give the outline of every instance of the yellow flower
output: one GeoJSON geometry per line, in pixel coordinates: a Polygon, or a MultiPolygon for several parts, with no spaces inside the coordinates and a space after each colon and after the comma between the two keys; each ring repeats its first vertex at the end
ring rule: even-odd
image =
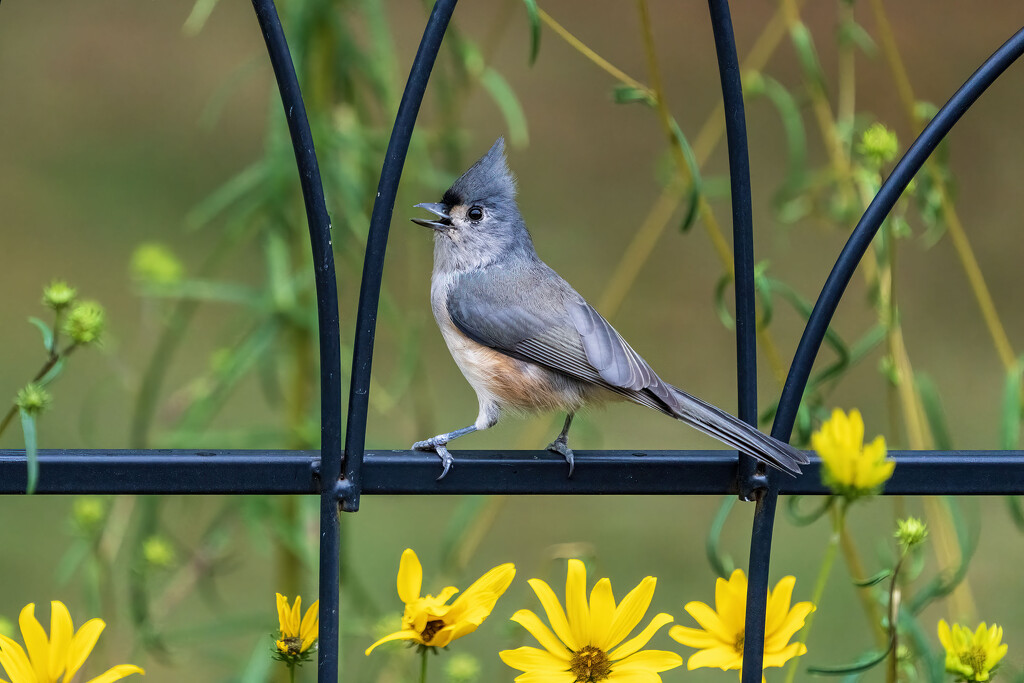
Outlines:
{"type": "Polygon", "coordinates": [[[1008,650],[1008,646],[1001,643],[1003,629],[994,623],[990,628],[983,622],[978,626],[976,631],[972,634],[969,628],[956,624],[951,629],[945,620],[940,620],[938,624],[938,633],[939,639],[946,652],[945,667],[947,672],[958,675],[958,680],[970,683],[989,681],[991,674],[1008,650]]]}
{"type": "Polygon", "coordinates": [[[297,596],[293,606],[289,606],[287,597],[277,592],[276,596],[279,624],[280,638],[275,642],[279,656],[287,661],[293,658],[299,658],[308,651],[318,638],[318,628],[319,600],[315,601],[307,610],[304,617],[301,617],[301,596],[297,596]]]}
{"type": "MultiPolygon", "coordinates": [[[[71,617],[65,605],[59,601],[51,601],[51,623],[49,636],[34,615],[34,602],[25,606],[19,615],[19,624],[25,644],[25,649],[12,639],[0,634],[0,661],[12,683],[55,683],[62,678],[65,683],[72,681],[90,654],[105,626],[105,622],[97,617],[88,621],[75,632],[71,617]]],[[[142,668],[128,664],[121,664],[92,679],[86,683],[111,683],[134,673],[145,674],[142,668]]]]}
{"type": "MultiPolygon", "coordinates": [[[[742,570],[736,569],[728,581],[718,577],[716,584],[715,609],[702,602],[690,602],[684,607],[702,628],[698,629],[675,625],[668,634],[681,644],[700,649],[687,661],[687,668],[691,670],[702,667],[717,667],[723,670],[742,670],[747,587],[747,578],[742,570]]],[[[763,667],[782,667],[789,659],[806,653],[806,646],[801,643],[788,643],[789,639],[803,627],[805,619],[815,608],[811,602],[801,602],[790,607],[795,578],[789,575],[780,580],[773,590],[768,590],[763,667]]]]}
{"type": "Polygon", "coordinates": [[[836,494],[852,499],[873,493],[891,477],[896,463],[885,458],[887,454],[884,437],[878,436],[871,444],[864,445],[864,422],[858,410],[852,410],[848,416],[839,409],[835,409],[832,415],[812,437],[812,447],[822,459],[822,481],[836,494]]]}
{"type": "Polygon", "coordinates": [[[530,632],[545,649],[525,647],[499,652],[501,659],[511,667],[526,672],[515,679],[518,683],[596,683],[604,681],[623,683],[636,682],[661,683],[658,673],[681,666],[682,658],[674,652],[641,649],[660,628],[674,619],[668,614],[658,614],[640,633],[623,643],[623,639],[640,623],[650,604],[657,580],[649,575],[616,606],[609,579],[603,578],[594,585],[588,606],[586,591],[586,570],[581,560],[569,560],[566,584],[566,608],[565,612],[548,583],[533,578],[528,582],[540,600],[551,625],[550,630],[533,611],[520,610],[511,618],[530,632]]]}
{"type": "Polygon", "coordinates": [[[428,595],[421,597],[422,567],[414,551],[406,548],[401,558],[397,581],[398,596],[405,604],[401,630],[385,636],[366,649],[367,655],[381,643],[396,640],[409,640],[428,647],[445,647],[451,642],[474,631],[489,616],[498,598],[505,592],[515,575],[514,564],[507,563],[491,569],[476,581],[450,604],[446,604],[459,590],[451,586],[443,589],[438,596],[428,595]]]}

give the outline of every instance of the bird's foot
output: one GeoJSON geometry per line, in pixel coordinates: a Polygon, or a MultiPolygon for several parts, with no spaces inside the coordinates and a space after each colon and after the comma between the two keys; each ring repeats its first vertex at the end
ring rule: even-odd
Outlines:
{"type": "Polygon", "coordinates": [[[437,478],[438,482],[445,477],[454,463],[454,459],[446,447],[447,441],[443,441],[438,437],[431,437],[433,438],[417,442],[412,445],[412,450],[431,451],[435,451],[441,461],[442,467],[442,472],[437,478]]]}
{"type": "Polygon", "coordinates": [[[560,454],[563,456],[569,467],[568,478],[572,477],[574,469],[574,453],[570,447],[569,447],[565,438],[560,437],[547,446],[547,450],[560,454]]]}

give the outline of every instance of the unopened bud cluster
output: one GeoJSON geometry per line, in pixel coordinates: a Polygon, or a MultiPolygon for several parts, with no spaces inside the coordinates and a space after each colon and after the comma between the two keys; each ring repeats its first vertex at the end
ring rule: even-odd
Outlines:
{"type": "Polygon", "coordinates": [[[63,330],[75,344],[86,345],[98,342],[102,336],[105,326],[105,312],[102,306],[94,301],[84,301],[75,304],[71,309],[64,323],[63,330]]]}
{"type": "Polygon", "coordinates": [[[15,401],[16,406],[21,410],[32,416],[38,415],[45,411],[49,406],[52,400],[51,395],[41,386],[35,383],[30,383],[18,391],[15,401]]]}

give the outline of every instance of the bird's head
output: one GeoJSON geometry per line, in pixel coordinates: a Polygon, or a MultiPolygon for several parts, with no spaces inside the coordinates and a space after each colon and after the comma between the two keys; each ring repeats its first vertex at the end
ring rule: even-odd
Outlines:
{"type": "Polygon", "coordinates": [[[532,254],[532,242],[519,212],[515,197],[516,191],[515,181],[506,163],[504,139],[500,137],[485,155],[457,179],[445,193],[440,203],[423,203],[415,206],[434,214],[434,219],[412,218],[413,223],[435,230],[435,258],[443,258],[455,269],[479,268],[494,262],[504,254],[525,248],[532,254]]]}

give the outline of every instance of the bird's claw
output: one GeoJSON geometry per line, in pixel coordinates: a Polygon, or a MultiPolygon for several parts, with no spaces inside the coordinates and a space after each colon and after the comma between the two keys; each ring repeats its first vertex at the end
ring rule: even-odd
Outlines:
{"type": "Polygon", "coordinates": [[[438,482],[446,476],[454,463],[454,459],[446,447],[447,442],[439,441],[434,438],[416,442],[412,446],[412,450],[431,451],[435,451],[441,461],[442,467],[442,471],[440,475],[437,479],[438,482]]]}
{"type": "Polygon", "coordinates": [[[566,439],[559,438],[547,446],[547,450],[561,454],[569,465],[568,479],[572,477],[574,469],[574,453],[568,445],[566,439]]]}

